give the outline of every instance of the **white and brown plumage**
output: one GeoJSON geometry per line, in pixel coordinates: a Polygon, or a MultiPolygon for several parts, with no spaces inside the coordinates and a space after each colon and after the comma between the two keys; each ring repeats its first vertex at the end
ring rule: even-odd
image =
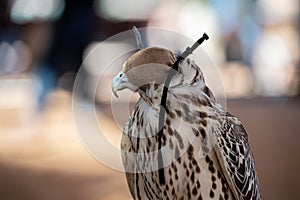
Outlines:
{"type": "Polygon", "coordinates": [[[160,185],[157,168],[157,153],[158,143],[157,139],[158,127],[158,116],[164,80],[170,68],[175,61],[173,53],[165,49],[155,47],[151,47],[139,51],[130,57],[124,64],[121,72],[114,78],[112,87],[114,92],[127,88],[140,93],[140,97],[129,120],[124,128],[121,142],[122,158],[130,191],[134,199],[261,199],[260,189],[253,158],[249,144],[247,134],[241,122],[235,117],[226,112],[216,101],[211,91],[206,85],[200,68],[192,61],[185,59],[180,63],[178,72],[172,80],[169,89],[167,103],[162,147],[164,151],[163,156],[167,165],[164,169],[166,184],[160,185]]]}

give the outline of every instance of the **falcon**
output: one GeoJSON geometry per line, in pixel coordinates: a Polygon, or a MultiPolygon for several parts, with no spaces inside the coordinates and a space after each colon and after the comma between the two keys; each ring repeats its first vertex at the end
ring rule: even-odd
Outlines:
{"type": "Polygon", "coordinates": [[[167,49],[156,47],[142,48],[123,63],[122,69],[114,78],[112,84],[112,91],[117,97],[117,92],[126,88],[134,92],[139,93],[140,97],[135,106],[129,119],[124,127],[121,141],[122,159],[130,192],[134,199],[219,199],[225,199],[256,200],[261,199],[260,187],[246,130],[238,119],[226,111],[216,100],[212,92],[206,84],[201,70],[194,61],[186,58],[179,63],[178,69],[169,86],[168,95],[165,110],[165,122],[162,128],[158,127],[158,121],[163,88],[163,84],[176,59],[174,54],[167,49]],[[162,152],[164,164],[163,169],[165,183],[160,183],[158,164],[158,151],[162,152]],[[160,128],[163,130],[161,149],[158,148],[158,133],[160,128]]]}

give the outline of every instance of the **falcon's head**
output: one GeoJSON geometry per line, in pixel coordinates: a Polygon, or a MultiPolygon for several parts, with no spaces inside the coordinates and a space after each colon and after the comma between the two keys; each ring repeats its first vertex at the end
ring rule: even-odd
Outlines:
{"type": "MultiPolygon", "coordinates": [[[[112,84],[112,90],[115,96],[118,97],[116,92],[127,88],[133,91],[139,91],[141,95],[145,97],[147,92],[151,85],[156,85],[158,86],[164,84],[166,78],[170,70],[173,70],[171,66],[175,63],[176,59],[173,53],[169,50],[157,47],[150,47],[141,50],[132,55],[128,60],[124,62],[122,69],[114,78],[112,84]]],[[[201,94],[209,98],[211,102],[215,102],[215,99],[211,91],[207,86],[204,79],[202,72],[195,62],[187,58],[180,62],[177,75],[173,77],[170,87],[175,86],[173,87],[187,85],[192,86],[193,90],[192,94],[195,92],[201,95],[201,94]]]]}
{"type": "MultiPolygon", "coordinates": [[[[128,88],[132,91],[139,91],[140,95],[145,98],[147,95],[147,89],[157,86],[164,84],[166,78],[176,60],[175,55],[169,50],[157,47],[150,47],[146,48],[142,41],[140,32],[134,25],[133,30],[136,39],[137,45],[140,50],[131,56],[128,60],[124,62],[122,69],[114,78],[112,84],[112,90],[115,96],[118,97],[117,92],[118,91],[128,88]]],[[[172,87],[172,82],[174,87],[187,85],[193,87],[186,87],[185,89],[191,88],[199,94],[202,94],[210,99],[213,103],[215,99],[209,88],[206,86],[202,71],[199,68],[193,60],[185,59],[179,63],[178,73],[173,78],[170,87],[172,87]]]]}
{"type": "Polygon", "coordinates": [[[123,90],[123,89],[127,88],[133,91],[139,90],[145,92],[146,88],[150,83],[159,84],[163,84],[168,73],[170,69],[176,60],[174,54],[169,50],[157,47],[150,47],[141,50],[132,55],[123,65],[122,69],[114,78],[112,84],[112,90],[115,96],[117,96],[117,91],[123,90]]]}

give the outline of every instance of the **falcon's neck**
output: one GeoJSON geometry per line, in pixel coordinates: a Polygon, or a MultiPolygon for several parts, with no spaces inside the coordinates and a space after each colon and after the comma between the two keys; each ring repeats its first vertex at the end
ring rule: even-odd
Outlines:
{"type": "Polygon", "coordinates": [[[160,104],[161,98],[163,87],[163,85],[159,84],[149,83],[145,90],[139,90],[139,93],[142,100],[149,104],[149,106],[153,106],[158,105],[160,104]]]}
{"type": "MultiPolygon", "coordinates": [[[[201,71],[197,65],[192,60],[186,59],[179,64],[178,72],[174,76],[171,81],[168,92],[168,96],[171,94],[178,95],[176,94],[182,95],[184,94],[192,96],[196,96],[204,101],[208,101],[212,103],[216,103],[215,98],[212,93],[206,85],[201,71]]],[[[143,86],[138,90],[142,100],[146,102],[151,106],[160,105],[163,88],[163,84],[157,84],[153,82],[143,86]]]]}

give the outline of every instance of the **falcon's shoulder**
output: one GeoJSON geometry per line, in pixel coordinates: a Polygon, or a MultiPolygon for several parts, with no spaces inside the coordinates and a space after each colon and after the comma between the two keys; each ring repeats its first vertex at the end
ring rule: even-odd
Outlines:
{"type": "Polygon", "coordinates": [[[244,127],[240,121],[235,117],[228,113],[227,113],[223,120],[219,134],[217,134],[217,143],[215,147],[216,154],[217,154],[222,170],[231,189],[237,199],[249,200],[252,199],[261,199],[259,183],[250,146],[247,133],[244,127]]]}

